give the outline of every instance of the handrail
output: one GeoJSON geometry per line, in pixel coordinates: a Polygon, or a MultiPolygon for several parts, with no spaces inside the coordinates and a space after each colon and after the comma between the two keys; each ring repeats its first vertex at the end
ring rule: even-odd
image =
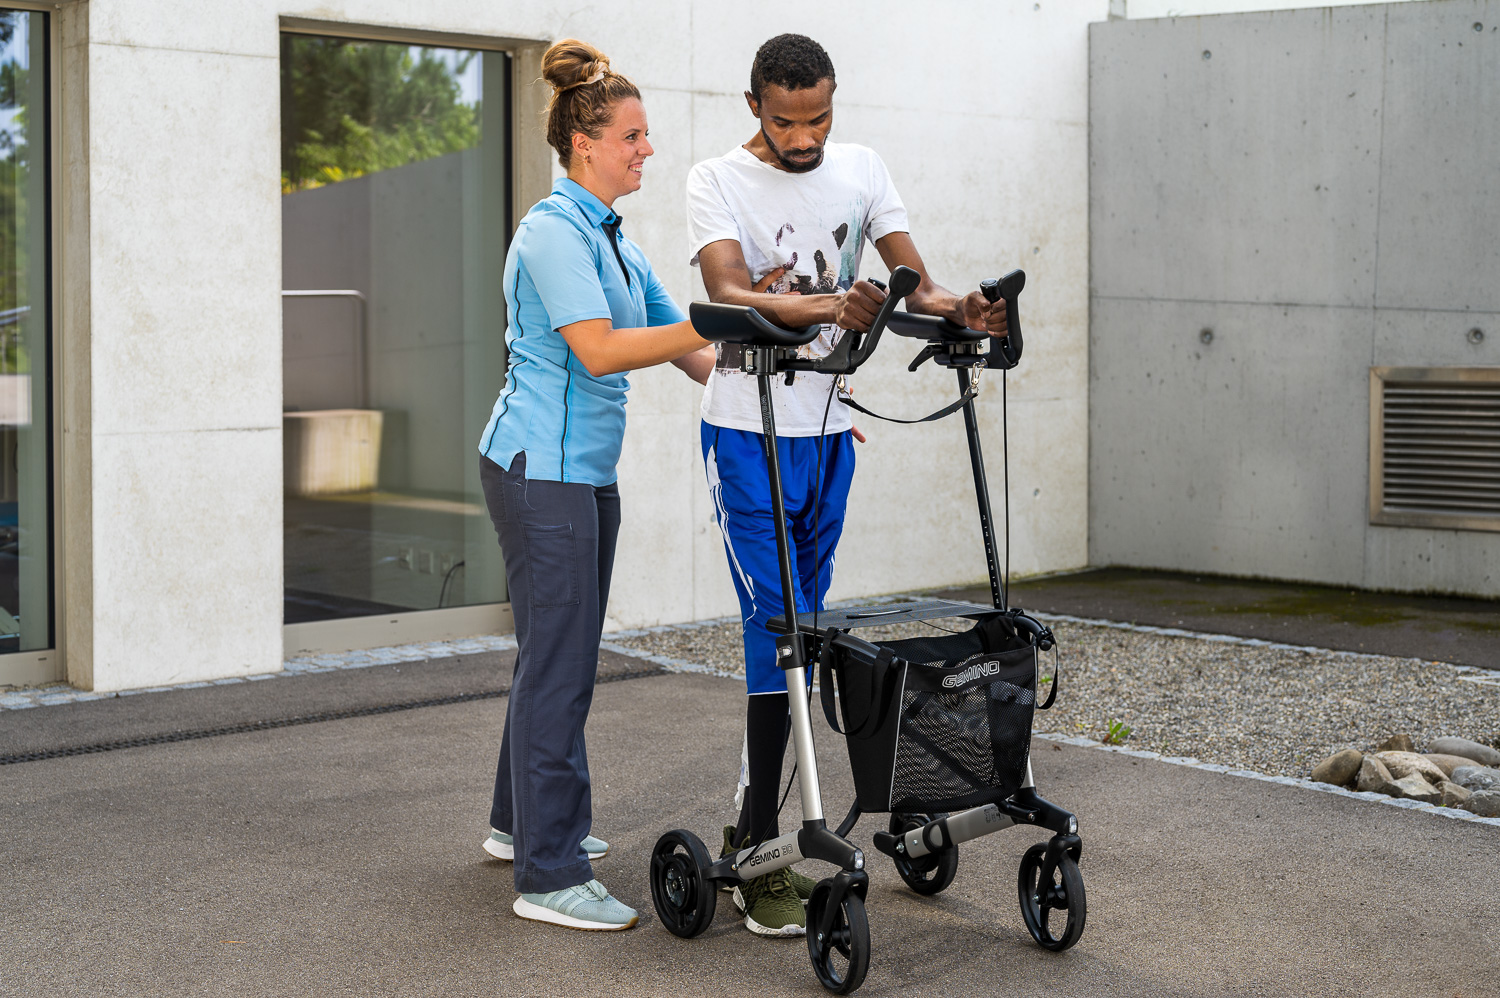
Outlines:
{"type": "Polygon", "coordinates": [[[282,290],[282,298],[299,297],[350,298],[356,302],[356,337],[355,346],[358,383],[357,409],[369,409],[369,381],[367,311],[367,299],[362,291],[350,289],[315,290],[282,290]]]}

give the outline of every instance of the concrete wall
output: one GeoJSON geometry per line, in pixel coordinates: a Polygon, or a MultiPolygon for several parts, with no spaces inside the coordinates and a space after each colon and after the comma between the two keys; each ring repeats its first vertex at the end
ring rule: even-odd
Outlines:
{"type": "Polygon", "coordinates": [[[1500,336],[1468,343],[1469,328],[1500,329],[1500,58],[1500,1],[1434,0],[1416,3],[1093,25],[1090,37],[1091,281],[1090,562],[1289,578],[1373,588],[1500,595],[1500,534],[1368,525],[1369,366],[1500,365],[1500,336]]]}
{"type": "MultiPolygon", "coordinates": [[[[760,9],[674,0],[567,10],[540,0],[485,5],[467,0],[248,0],[206,5],[196,0],[87,0],[58,17],[65,77],[62,296],[64,651],[70,682],[107,689],[270,671],[281,664],[281,217],[278,178],[280,17],[538,41],[577,33],[600,44],[643,86],[657,150],[643,191],[620,205],[630,235],[644,246],[682,303],[702,294],[687,257],[682,185],[690,164],[746,140],[754,129],[740,95],[756,45],[781,28],[760,9]]],[[[1011,381],[1016,570],[1076,568],[1086,561],[1087,22],[1106,16],[1107,0],[1043,5],[954,1],[911,19],[904,8],[845,1],[798,10],[795,27],[825,41],[840,72],[836,136],[880,149],[910,208],[916,238],[936,278],[957,290],[1021,263],[1027,270],[1028,363],[1011,381]],[[976,54],[954,46],[982,24],[989,39],[976,54]]],[[[731,612],[735,606],[697,455],[697,387],[670,368],[636,374],[621,481],[626,511],[610,620],[634,626],[731,612]]],[[[870,426],[835,588],[839,596],[978,579],[984,574],[959,425],[948,423],[920,430],[870,426]]],[[[861,398],[910,414],[950,397],[948,381],[934,373],[911,379],[893,349],[860,384],[861,398]]],[[[999,481],[998,399],[992,389],[980,403],[995,481],[999,481]]],[[[518,151],[524,189],[538,189],[535,131],[518,151]]]]}
{"type": "MultiPolygon", "coordinates": [[[[1210,14],[1348,6],[1360,4],[1364,0],[1110,0],[1110,16],[1121,18],[1153,18],[1195,16],[1210,14]]],[[[1395,0],[1395,2],[1430,2],[1430,0],[1395,0]]]]}

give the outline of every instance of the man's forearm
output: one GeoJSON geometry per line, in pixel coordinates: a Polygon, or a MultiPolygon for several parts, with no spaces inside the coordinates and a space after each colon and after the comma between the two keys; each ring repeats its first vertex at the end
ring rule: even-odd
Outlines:
{"type": "Polygon", "coordinates": [[[720,288],[710,295],[715,302],[753,307],[765,317],[786,328],[798,328],[816,324],[827,324],[835,321],[838,295],[805,295],[771,294],[733,288],[720,288]]]}
{"type": "Polygon", "coordinates": [[[906,310],[910,312],[943,317],[961,325],[966,321],[962,306],[962,298],[931,282],[927,287],[920,287],[905,299],[906,310]]]}

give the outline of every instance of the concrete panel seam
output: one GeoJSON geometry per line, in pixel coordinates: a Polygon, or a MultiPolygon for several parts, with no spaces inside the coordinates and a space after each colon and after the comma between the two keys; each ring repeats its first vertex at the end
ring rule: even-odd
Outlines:
{"type": "Polygon", "coordinates": [[[265,60],[276,62],[280,59],[279,53],[271,54],[262,54],[209,49],[189,48],[121,42],[94,41],[87,44],[91,47],[106,47],[147,51],[207,55],[265,60]]]}
{"type": "MultiPolygon", "coordinates": [[[[1371,305],[1379,303],[1380,251],[1380,224],[1383,212],[1383,181],[1385,170],[1385,156],[1384,127],[1387,115],[1387,87],[1389,62],[1388,51],[1389,29],[1389,6],[1382,15],[1381,38],[1381,90],[1379,104],[1379,120],[1377,138],[1378,155],[1375,176],[1375,213],[1373,233],[1373,253],[1371,283],[1371,305]]],[[[1372,336],[1370,364],[1374,364],[1375,345],[1372,336]]]]}
{"type": "Polygon", "coordinates": [[[221,433],[249,433],[280,432],[283,424],[279,423],[260,426],[242,426],[199,428],[180,428],[137,430],[96,430],[93,435],[97,438],[112,437],[162,436],[192,434],[221,433]]]}

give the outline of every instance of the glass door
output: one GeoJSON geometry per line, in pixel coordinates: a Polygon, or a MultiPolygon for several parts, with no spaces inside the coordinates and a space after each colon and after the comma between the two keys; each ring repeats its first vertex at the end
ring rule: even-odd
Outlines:
{"type": "MultiPolygon", "coordinates": [[[[48,14],[0,8],[0,654],[42,651],[53,647],[49,213],[48,14]]],[[[0,682],[53,677],[14,677],[0,657],[0,682]]]]}
{"type": "Polygon", "coordinates": [[[504,377],[504,302],[499,282],[509,233],[508,56],[498,52],[286,33],[281,52],[282,108],[285,570],[284,621],[289,625],[379,617],[387,620],[425,611],[499,603],[506,599],[503,567],[478,480],[476,444],[504,377]]]}

